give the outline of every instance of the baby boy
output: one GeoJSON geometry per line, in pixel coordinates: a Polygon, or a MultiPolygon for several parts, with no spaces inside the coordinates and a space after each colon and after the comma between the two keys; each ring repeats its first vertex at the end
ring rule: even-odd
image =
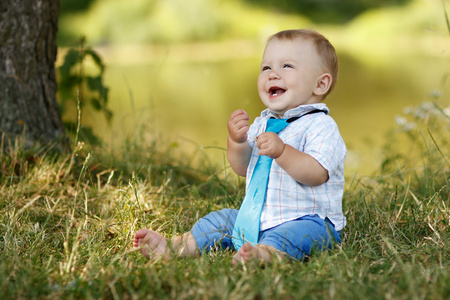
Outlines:
{"type": "Polygon", "coordinates": [[[191,231],[172,239],[167,239],[154,231],[143,229],[136,232],[133,245],[148,257],[155,255],[168,259],[173,255],[196,257],[218,245],[222,248],[235,250],[233,263],[244,262],[254,258],[268,263],[275,257],[302,260],[313,252],[326,250],[341,242],[341,231],[346,222],[342,210],[342,199],[344,188],[344,162],[346,155],[346,148],[335,121],[328,115],[329,110],[323,100],[332,91],[337,79],[338,60],[334,48],[324,36],[314,31],[302,29],[281,31],[271,36],[266,44],[257,85],[261,101],[267,107],[250,126],[248,114],[242,110],[233,111],[228,121],[227,157],[231,167],[236,174],[247,178],[247,193],[240,210],[226,209],[211,213],[197,221],[191,231]],[[269,129],[269,124],[278,120],[286,124],[277,131],[269,129]],[[255,186],[264,192],[260,204],[256,204],[255,186]],[[267,171],[261,171],[260,160],[263,156],[269,161],[267,171]],[[266,176],[262,185],[258,178],[266,176]],[[256,233],[250,232],[256,227],[256,233]]]}

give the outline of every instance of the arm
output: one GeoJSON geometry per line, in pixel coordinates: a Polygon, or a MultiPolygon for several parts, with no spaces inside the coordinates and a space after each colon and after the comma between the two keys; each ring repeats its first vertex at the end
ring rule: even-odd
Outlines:
{"type": "Polygon", "coordinates": [[[328,171],[315,159],[311,156],[296,149],[291,146],[284,143],[275,133],[270,132],[266,132],[257,137],[257,145],[260,150],[259,155],[266,155],[276,160],[277,164],[282,168],[293,178],[298,182],[304,184],[311,186],[316,186],[325,183],[328,179],[328,171]]]}
{"type": "Polygon", "coordinates": [[[231,167],[235,173],[241,176],[245,177],[247,169],[250,159],[252,150],[247,140],[247,133],[249,129],[249,117],[247,113],[243,110],[239,110],[232,113],[228,121],[227,127],[228,127],[229,134],[227,142],[227,157],[231,167]]]}

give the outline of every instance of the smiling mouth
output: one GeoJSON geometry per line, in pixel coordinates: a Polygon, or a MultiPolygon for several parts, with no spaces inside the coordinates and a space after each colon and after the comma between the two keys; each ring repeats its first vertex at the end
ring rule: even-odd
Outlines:
{"type": "Polygon", "coordinates": [[[272,96],[278,96],[284,94],[286,90],[278,87],[271,87],[269,90],[269,95],[272,96]]]}

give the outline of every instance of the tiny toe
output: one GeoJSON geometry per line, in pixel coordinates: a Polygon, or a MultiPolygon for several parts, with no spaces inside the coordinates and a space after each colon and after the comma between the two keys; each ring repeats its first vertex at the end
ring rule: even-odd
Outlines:
{"type": "Polygon", "coordinates": [[[141,229],[135,232],[135,240],[137,239],[141,239],[145,237],[149,232],[149,230],[145,228],[141,229]]]}

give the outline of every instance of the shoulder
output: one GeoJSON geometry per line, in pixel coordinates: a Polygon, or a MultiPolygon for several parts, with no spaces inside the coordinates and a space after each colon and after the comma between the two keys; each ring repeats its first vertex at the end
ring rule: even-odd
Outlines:
{"type": "Polygon", "coordinates": [[[308,131],[316,130],[319,128],[329,128],[329,129],[338,127],[337,124],[333,118],[329,115],[325,113],[316,113],[314,114],[308,115],[304,117],[305,121],[309,121],[311,123],[308,127],[308,131]]]}
{"type": "Polygon", "coordinates": [[[330,148],[330,151],[340,151],[341,148],[345,154],[346,150],[345,143],[342,137],[337,124],[334,119],[330,116],[325,114],[316,114],[311,116],[310,122],[308,124],[304,124],[306,128],[304,134],[305,147],[318,147],[323,147],[325,146],[330,148]]]}
{"type": "Polygon", "coordinates": [[[289,126],[291,132],[301,132],[307,135],[316,132],[325,130],[326,131],[334,130],[338,127],[336,123],[333,118],[324,112],[318,112],[316,113],[308,114],[301,117],[297,120],[293,121],[289,126]]]}

